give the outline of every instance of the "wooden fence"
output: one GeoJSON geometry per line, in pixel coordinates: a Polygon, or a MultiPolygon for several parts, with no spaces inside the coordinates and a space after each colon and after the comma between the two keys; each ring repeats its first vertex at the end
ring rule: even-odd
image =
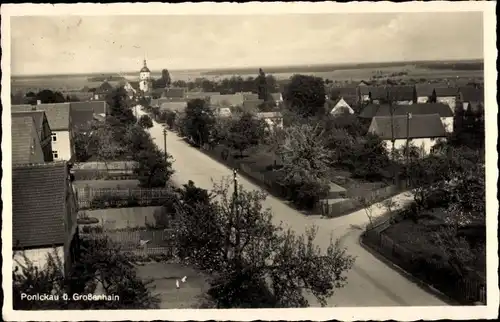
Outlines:
{"type": "Polygon", "coordinates": [[[485,279],[474,274],[460,278],[452,277],[445,263],[435,261],[431,262],[424,259],[410,250],[399,244],[383,233],[388,228],[387,221],[382,221],[380,224],[366,231],[363,236],[363,242],[368,246],[373,249],[392,262],[421,280],[431,285],[448,296],[464,304],[486,303],[486,283],[485,279]]]}
{"type": "Polygon", "coordinates": [[[106,179],[111,180],[132,179],[138,177],[134,172],[137,165],[137,161],[112,161],[108,162],[95,162],[75,163],[72,169],[72,172],[76,180],[89,180],[106,179]]]}
{"type": "Polygon", "coordinates": [[[113,207],[122,206],[126,207],[131,206],[152,206],[162,202],[166,198],[174,193],[173,188],[151,188],[153,189],[139,188],[118,189],[110,188],[95,188],[86,187],[82,188],[77,188],[76,193],[79,209],[104,208],[98,205],[108,202],[113,207]],[[96,202],[97,199],[100,202],[96,202]]]}

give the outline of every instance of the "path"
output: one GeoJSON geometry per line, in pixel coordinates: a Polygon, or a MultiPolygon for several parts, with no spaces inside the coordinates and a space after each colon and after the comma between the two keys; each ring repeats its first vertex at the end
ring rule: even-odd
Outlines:
{"type": "MultiPolygon", "coordinates": [[[[357,306],[425,306],[448,305],[404,277],[398,272],[381,262],[358,243],[363,227],[369,222],[364,210],[334,219],[326,219],[319,216],[305,216],[277,198],[269,196],[264,204],[272,209],[275,223],[283,222],[285,227],[289,227],[300,234],[305,232],[306,228],[314,226],[319,227],[315,243],[323,249],[327,248],[331,237],[340,238],[350,254],[356,256],[355,266],[348,272],[348,284],[343,288],[337,291],[328,301],[328,306],[348,307],[357,306]]],[[[224,177],[232,176],[232,170],[217,162],[188,144],[173,132],[168,131],[167,140],[167,152],[173,156],[175,161],[173,165],[175,172],[172,179],[180,185],[191,179],[197,186],[207,189],[213,188],[212,180],[219,181],[224,177]]],[[[163,151],[163,127],[154,121],[154,126],[149,130],[159,148],[163,151]]],[[[257,190],[259,187],[240,176],[238,181],[247,190],[257,190]]],[[[410,198],[402,194],[393,198],[398,203],[405,202],[410,198]]],[[[383,211],[381,207],[374,207],[373,216],[381,215],[383,211]]],[[[320,306],[312,296],[308,296],[311,306],[320,306]]],[[[143,111],[138,112],[142,115],[143,111]]]]}

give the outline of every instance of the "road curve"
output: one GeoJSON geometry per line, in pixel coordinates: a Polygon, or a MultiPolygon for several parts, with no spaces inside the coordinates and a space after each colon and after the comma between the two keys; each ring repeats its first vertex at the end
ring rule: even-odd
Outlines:
{"type": "MultiPolygon", "coordinates": [[[[290,207],[283,201],[269,195],[264,204],[272,209],[274,221],[292,229],[300,234],[304,232],[306,228],[314,226],[319,227],[315,243],[323,249],[327,249],[331,236],[341,239],[342,243],[350,254],[356,257],[355,265],[348,273],[347,285],[343,288],[338,290],[328,301],[327,306],[332,307],[408,306],[444,306],[449,305],[406,278],[397,271],[379,260],[360,245],[359,240],[363,227],[367,224],[368,219],[363,209],[348,215],[332,219],[326,219],[319,216],[307,216],[290,207]]],[[[168,131],[167,138],[167,152],[173,156],[175,173],[172,179],[179,184],[183,184],[190,180],[202,188],[209,189],[213,187],[213,181],[218,182],[224,177],[232,176],[232,171],[182,140],[174,132],[168,131]]],[[[154,125],[149,131],[158,147],[163,151],[163,127],[154,121],[154,125]]],[[[256,190],[261,188],[240,176],[239,181],[246,190],[256,190]]],[[[397,203],[403,202],[409,198],[402,194],[393,198],[397,203]]],[[[306,295],[312,307],[319,306],[314,297],[306,295]]],[[[374,207],[373,217],[382,214],[382,207],[374,207]]],[[[138,115],[146,114],[138,108],[138,115]]]]}

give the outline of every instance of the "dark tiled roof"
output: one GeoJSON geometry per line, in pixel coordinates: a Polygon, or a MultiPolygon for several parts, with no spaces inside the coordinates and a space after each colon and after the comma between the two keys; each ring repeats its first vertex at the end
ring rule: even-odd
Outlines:
{"type": "Polygon", "coordinates": [[[186,89],[184,88],[169,88],[164,91],[164,97],[167,98],[184,98],[186,93],[186,89]]]}
{"type": "Polygon", "coordinates": [[[377,115],[378,110],[381,108],[389,110],[389,105],[383,104],[382,105],[376,104],[367,104],[362,110],[359,116],[362,118],[372,118],[377,115]]]}
{"type": "Polygon", "coordinates": [[[358,91],[357,87],[335,87],[337,88],[332,88],[331,93],[332,96],[342,97],[347,96],[356,96],[358,95],[358,91]]]}
{"type": "Polygon", "coordinates": [[[484,102],[484,88],[476,88],[471,86],[467,86],[465,87],[461,87],[459,90],[461,96],[461,100],[465,102],[484,102]]]}
{"type": "Polygon", "coordinates": [[[21,116],[12,117],[11,127],[12,139],[12,164],[21,164],[33,162],[32,157],[33,157],[32,152],[33,137],[37,136],[35,125],[33,118],[29,115],[19,115],[21,116]]]}
{"type": "Polygon", "coordinates": [[[69,130],[70,126],[70,103],[52,103],[50,104],[28,105],[12,105],[12,111],[32,111],[33,109],[40,110],[44,111],[46,115],[50,127],[52,131],[63,130],[69,130]]]}
{"type": "Polygon", "coordinates": [[[242,106],[244,101],[243,96],[243,95],[239,93],[237,94],[228,94],[214,95],[210,96],[210,102],[212,105],[231,106],[242,106]]]}
{"type": "Polygon", "coordinates": [[[438,97],[454,97],[458,95],[458,88],[454,87],[447,87],[441,86],[435,88],[437,98],[438,97]]]}
{"type": "Polygon", "coordinates": [[[397,86],[392,86],[388,87],[388,94],[390,99],[394,101],[410,101],[414,100],[415,92],[414,93],[415,89],[414,86],[402,85],[395,85],[397,86]]]}
{"type": "Polygon", "coordinates": [[[386,99],[388,91],[386,87],[382,86],[360,86],[359,89],[361,95],[371,95],[372,100],[377,100],[386,99]]]}
{"type": "MultiPolygon", "coordinates": [[[[448,105],[441,103],[421,103],[423,104],[401,105],[393,105],[393,115],[406,115],[407,113],[411,113],[417,115],[433,114],[437,114],[441,117],[452,117],[453,115],[452,111],[448,105]]],[[[383,105],[379,107],[374,116],[376,117],[383,116],[391,116],[391,112],[388,105],[383,105]]]]}
{"type": "Polygon", "coordinates": [[[166,110],[179,113],[184,112],[187,106],[187,103],[185,102],[165,102],[160,104],[160,110],[164,111],[166,110]]]}
{"type": "Polygon", "coordinates": [[[74,102],[70,103],[72,124],[73,129],[78,127],[83,126],[94,120],[94,114],[107,114],[107,103],[104,101],[91,101],[87,102],[74,102]]]}
{"type": "Polygon", "coordinates": [[[431,84],[425,83],[427,84],[417,84],[415,85],[416,89],[417,97],[428,97],[432,95],[432,93],[436,86],[436,84],[431,84]]]}
{"type": "MultiPolygon", "coordinates": [[[[412,139],[423,138],[432,138],[445,137],[446,133],[445,129],[438,114],[430,114],[426,115],[412,115],[409,122],[410,125],[408,138],[412,139]]],[[[407,125],[408,123],[407,116],[397,116],[393,117],[391,122],[391,117],[384,116],[380,117],[374,117],[368,131],[379,136],[385,140],[392,140],[392,125],[394,128],[394,139],[407,139],[407,125]]]]}
{"type": "Polygon", "coordinates": [[[63,244],[66,238],[64,218],[66,214],[66,194],[68,186],[67,177],[66,162],[52,162],[44,164],[35,164],[19,166],[14,166],[12,170],[12,196],[13,202],[12,210],[13,214],[12,217],[13,247],[35,247],[50,246],[56,244],[63,244]]]}
{"type": "Polygon", "coordinates": [[[46,118],[45,112],[43,111],[15,111],[13,110],[11,114],[12,114],[13,119],[15,117],[20,117],[31,116],[33,119],[39,138],[42,138],[43,128],[43,123],[46,118]]]}
{"type": "Polygon", "coordinates": [[[106,81],[105,81],[96,89],[96,93],[100,94],[104,94],[109,92],[113,90],[113,86],[106,81]]]}
{"type": "Polygon", "coordinates": [[[253,100],[247,100],[243,101],[242,107],[244,111],[249,112],[257,112],[259,109],[259,107],[264,101],[260,99],[255,99],[253,100]]]}

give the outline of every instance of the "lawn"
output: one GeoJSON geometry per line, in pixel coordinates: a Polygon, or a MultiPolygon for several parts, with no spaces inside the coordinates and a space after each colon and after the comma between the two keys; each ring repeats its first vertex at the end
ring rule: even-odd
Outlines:
{"type": "Polygon", "coordinates": [[[158,295],[160,299],[160,309],[176,309],[199,308],[201,304],[201,299],[208,289],[209,286],[205,276],[200,272],[191,267],[176,263],[148,263],[141,266],[137,266],[137,275],[144,280],[148,279],[152,279],[154,288],[151,293],[158,295]],[[185,283],[180,282],[180,288],[176,289],[176,281],[181,279],[185,276],[187,277],[185,283]]]}

